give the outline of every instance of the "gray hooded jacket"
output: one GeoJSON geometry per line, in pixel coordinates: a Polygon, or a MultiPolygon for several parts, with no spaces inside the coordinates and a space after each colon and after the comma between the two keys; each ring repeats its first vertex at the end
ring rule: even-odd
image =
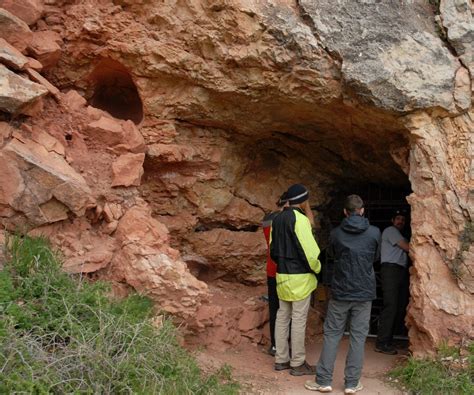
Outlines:
{"type": "Polygon", "coordinates": [[[352,215],[343,220],[340,225],[331,232],[330,239],[329,254],[334,257],[334,268],[331,286],[332,298],[336,300],[351,301],[368,301],[376,299],[376,282],[373,264],[380,256],[381,233],[377,227],[370,225],[368,219],[358,215],[352,215]]]}

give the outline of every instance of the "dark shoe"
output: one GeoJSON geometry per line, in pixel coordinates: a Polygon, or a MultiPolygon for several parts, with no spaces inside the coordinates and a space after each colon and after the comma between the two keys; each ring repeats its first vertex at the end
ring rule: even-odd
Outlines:
{"type": "Polygon", "coordinates": [[[380,344],[375,346],[375,351],[381,353],[383,353],[389,355],[395,355],[398,353],[396,349],[393,346],[384,344],[380,344]]]}
{"type": "Polygon", "coordinates": [[[316,371],[316,366],[312,365],[309,365],[306,361],[301,365],[296,367],[292,367],[290,371],[290,374],[294,376],[311,375],[315,375],[316,371]]]}
{"type": "Polygon", "coordinates": [[[288,361],[289,362],[279,363],[275,363],[274,366],[274,370],[279,371],[285,370],[287,369],[291,369],[290,362],[288,361]]]}
{"type": "Polygon", "coordinates": [[[272,356],[275,356],[276,354],[276,347],[274,346],[270,346],[268,350],[267,351],[268,354],[272,356]]]}

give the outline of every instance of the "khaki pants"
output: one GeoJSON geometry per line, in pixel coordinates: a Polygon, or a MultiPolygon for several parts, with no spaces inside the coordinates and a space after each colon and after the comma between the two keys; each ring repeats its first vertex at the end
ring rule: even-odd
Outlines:
{"type": "Polygon", "coordinates": [[[290,361],[290,366],[295,367],[302,365],[305,361],[305,338],[306,324],[311,295],[302,300],[294,302],[289,302],[280,300],[280,306],[277,315],[275,327],[276,352],[275,363],[284,363],[290,361]],[[290,326],[291,321],[291,359],[290,359],[288,342],[290,326]]]}

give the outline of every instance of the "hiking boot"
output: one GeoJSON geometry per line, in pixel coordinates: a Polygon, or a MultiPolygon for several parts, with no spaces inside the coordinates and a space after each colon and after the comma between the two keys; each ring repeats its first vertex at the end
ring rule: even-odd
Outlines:
{"type": "Polygon", "coordinates": [[[289,362],[279,363],[275,363],[274,366],[274,370],[279,371],[285,370],[287,369],[291,369],[290,362],[288,361],[289,362]]]}
{"type": "Polygon", "coordinates": [[[398,353],[396,349],[393,346],[385,344],[378,344],[380,345],[376,345],[374,350],[377,352],[382,353],[389,355],[395,355],[398,353]]]}
{"type": "Polygon", "coordinates": [[[351,387],[345,388],[344,394],[353,394],[357,392],[362,390],[364,388],[360,381],[359,381],[356,387],[351,387]]]}
{"type": "Polygon", "coordinates": [[[276,354],[276,347],[274,346],[270,346],[268,350],[267,351],[268,354],[272,356],[275,356],[276,354]]]}
{"type": "Polygon", "coordinates": [[[312,365],[310,365],[305,361],[302,365],[295,367],[291,367],[290,374],[294,376],[311,375],[315,375],[316,371],[316,366],[312,365]]]}
{"type": "Polygon", "coordinates": [[[321,385],[314,381],[310,380],[307,380],[305,384],[305,388],[312,391],[317,391],[325,393],[332,392],[332,387],[328,385],[327,386],[321,385]]]}

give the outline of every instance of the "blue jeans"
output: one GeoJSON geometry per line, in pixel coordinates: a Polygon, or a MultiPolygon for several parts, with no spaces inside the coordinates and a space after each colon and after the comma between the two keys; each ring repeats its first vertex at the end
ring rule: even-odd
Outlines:
{"type": "Polygon", "coordinates": [[[326,318],[324,324],[324,338],[322,351],[317,365],[316,374],[316,382],[321,385],[327,386],[332,384],[332,379],[335,361],[339,344],[346,327],[347,319],[350,323],[350,345],[346,360],[345,371],[345,388],[351,388],[356,387],[360,378],[363,364],[365,341],[368,334],[372,301],[356,302],[358,301],[340,301],[331,299],[329,303],[326,318]]]}

